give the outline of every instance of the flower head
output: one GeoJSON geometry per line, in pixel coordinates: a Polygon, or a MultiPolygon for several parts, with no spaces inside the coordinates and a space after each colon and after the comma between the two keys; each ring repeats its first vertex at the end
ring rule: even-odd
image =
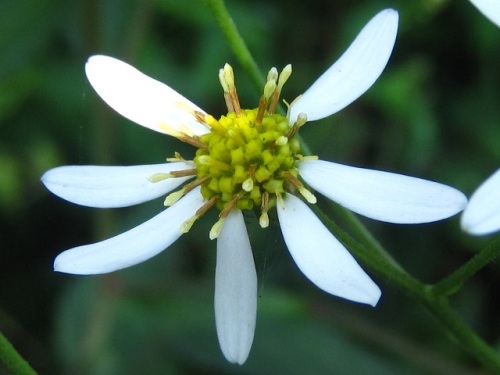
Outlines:
{"type": "Polygon", "coordinates": [[[301,96],[290,104],[287,116],[277,113],[276,109],[283,86],[292,73],[291,65],[279,72],[274,68],[270,70],[258,106],[253,109],[243,109],[237,95],[233,70],[228,64],[220,70],[219,76],[229,113],[216,119],[170,88],[143,74],[124,62],[105,56],[92,56],[86,64],[86,73],[91,84],[104,101],[122,115],[143,126],[175,137],[198,148],[192,161],[177,154],[165,164],[127,167],[67,166],[50,170],[42,176],[43,183],[54,193],[72,202],[95,207],[119,207],[135,204],[167,194],[165,211],[129,231],[104,241],[67,250],[55,258],[56,271],[78,274],[94,274],[110,272],[139,263],[159,253],[188,231],[207,210],[217,207],[220,213],[209,234],[210,238],[217,238],[217,256],[215,290],[215,312],[218,337],[223,353],[229,361],[242,364],[246,359],[253,339],[256,315],[257,281],[252,252],[243,218],[242,211],[256,211],[262,229],[269,225],[269,211],[276,208],[283,237],[292,256],[300,270],[317,286],[328,293],[357,302],[375,305],[380,297],[380,290],[341,243],[325,227],[304,201],[314,205],[316,198],[311,188],[346,207],[367,217],[394,223],[420,223],[443,219],[459,212],[466,203],[465,196],[454,189],[437,183],[390,173],[356,168],[302,156],[300,143],[295,136],[306,122],[323,118],[340,110],[360,96],[375,82],[387,63],[395,41],[398,19],[397,11],[389,9],[379,13],[366,25],[346,52],[301,96]]]}
{"type": "Polygon", "coordinates": [[[482,183],[472,195],[469,202],[462,215],[461,220],[462,229],[466,232],[473,235],[485,235],[493,233],[500,230],[500,169],[499,169],[486,180],[482,183]]]}

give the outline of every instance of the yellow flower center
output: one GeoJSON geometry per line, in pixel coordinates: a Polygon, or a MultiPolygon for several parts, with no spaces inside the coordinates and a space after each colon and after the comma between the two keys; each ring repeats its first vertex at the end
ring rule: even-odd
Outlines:
{"type": "MultiPolygon", "coordinates": [[[[201,186],[201,193],[206,200],[205,205],[199,209],[195,216],[182,224],[182,231],[187,232],[195,221],[211,207],[215,205],[221,210],[220,219],[212,228],[209,237],[214,238],[218,236],[224,220],[233,208],[245,210],[261,209],[259,221],[261,227],[269,226],[268,210],[276,205],[283,193],[298,190],[310,204],[316,202],[314,195],[305,188],[298,178],[297,161],[301,159],[299,139],[293,137],[307,120],[305,115],[299,115],[297,121],[291,124],[286,116],[275,113],[282,87],[291,73],[291,65],[287,66],[279,75],[275,68],[270,70],[258,108],[252,109],[241,109],[235,85],[232,68],[228,64],[218,73],[228,110],[228,114],[217,119],[210,115],[194,113],[197,121],[205,124],[211,132],[198,137],[184,135],[178,138],[198,147],[194,160],[194,169],[169,173],[167,176],[159,175],[152,176],[151,181],[196,174],[196,179],[178,191],[170,194],[165,201],[165,205],[171,205],[196,186],[201,186]]],[[[182,159],[178,154],[173,160],[182,159]]]]}
{"type": "MultiPolygon", "coordinates": [[[[218,197],[217,206],[222,210],[237,196],[236,208],[249,210],[262,205],[262,197],[266,192],[272,196],[283,193],[287,172],[297,178],[298,172],[295,166],[295,155],[301,150],[298,140],[294,138],[289,141],[287,135],[291,128],[286,117],[278,114],[264,115],[261,124],[256,123],[258,109],[240,111],[240,115],[231,112],[217,120],[210,116],[206,116],[206,123],[212,127],[213,131],[200,137],[200,141],[207,144],[207,148],[198,149],[194,161],[196,165],[198,179],[210,175],[210,179],[201,184],[201,194],[208,200],[214,197],[218,197]]],[[[268,205],[272,207],[275,202],[272,198],[268,205]]]]}

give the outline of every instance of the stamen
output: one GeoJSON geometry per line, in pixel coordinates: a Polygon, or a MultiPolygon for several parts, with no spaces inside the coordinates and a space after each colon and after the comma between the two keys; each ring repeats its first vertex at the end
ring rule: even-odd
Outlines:
{"type": "Polygon", "coordinates": [[[224,73],[224,69],[220,69],[219,72],[219,80],[224,92],[225,93],[229,93],[229,87],[225,78],[224,73]]]}
{"type": "Polygon", "coordinates": [[[226,219],[221,217],[212,227],[209,233],[209,238],[212,240],[216,238],[220,235],[223,223],[225,220],[226,219]]]}
{"type": "Polygon", "coordinates": [[[203,177],[202,177],[195,180],[187,184],[181,189],[168,195],[165,200],[164,203],[165,206],[170,206],[174,204],[175,203],[187,193],[211,178],[212,177],[208,175],[203,177]]]}
{"type": "Polygon", "coordinates": [[[260,217],[259,218],[259,224],[263,229],[268,227],[269,225],[269,217],[267,213],[268,212],[262,212],[260,217]]]}
{"type": "Polygon", "coordinates": [[[207,211],[217,203],[219,199],[217,196],[214,196],[204,204],[201,208],[196,211],[196,215],[199,217],[203,216],[207,211]]]}
{"type": "Polygon", "coordinates": [[[264,95],[266,99],[269,99],[273,94],[276,88],[276,81],[274,80],[269,80],[271,81],[267,81],[264,87],[264,95]]]}
{"type": "Polygon", "coordinates": [[[280,136],[275,140],[275,144],[279,146],[282,146],[288,143],[288,138],[285,136],[280,136]]]}
{"type": "Polygon", "coordinates": [[[254,185],[253,180],[252,178],[249,178],[243,182],[242,185],[242,189],[248,192],[252,191],[254,185]]]}
{"type": "Polygon", "coordinates": [[[288,171],[284,171],[283,173],[282,171],[282,176],[291,184],[295,187],[308,202],[314,205],[317,201],[316,197],[307,189],[304,186],[297,178],[288,171]]]}
{"type": "Polygon", "coordinates": [[[301,127],[307,122],[307,115],[303,113],[301,113],[297,116],[297,120],[287,134],[286,137],[289,139],[293,138],[296,135],[300,128],[301,127]]]}
{"type": "Polygon", "coordinates": [[[272,100],[271,98],[269,109],[269,114],[274,114],[276,110],[281,92],[284,85],[290,76],[291,76],[292,70],[291,64],[288,64],[282,71],[280,75],[279,76],[277,85],[273,93],[272,100]]]}
{"type": "Polygon", "coordinates": [[[179,200],[186,192],[185,193],[184,189],[181,189],[168,195],[165,200],[164,202],[164,206],[171,206],[179,200]]]}
{"type": "Polygon", "coordinates": [[[172,171],[169,173],[168,174],[175,178],[180,177],[193,176],[197,175],[197,169],[185,169],[187,170],[172,171]]]}
{"type": "Polygon", "coordinates": [[[285,204],[284,201],[280,192],[276,192],[277,204],[279,204],[283,209],[285,208],[285,204]]]}
{"type": "Polygon", "coordinates": [[[181,135],[177,137],[175,138],[177,138],[181,141],[192,145],[196,147],[196,148],[207,149],[208,145],[200,141],[198,137],[196,136],[181,135]]]}
{"type": "Polygon", "coordinates": [[[320,158],[316,155],[312,155],[304,156],[300,154],[295,154],[296,158],[300,161],[308,161],[317,160],[320,158]]]}
{"type": "Polygon", "coordinates": [[[199,217],[196,215],[193,216],[182,223],[180,229],[182,233],[188,233],[194,223],[199,217]]]}
{"type": "Polygon", "coordinates": [[[257,116],[256,115],[255,123],[257,126],[261,124],[266,110],[267,104],[267,100],[265,96],[263,94],[260,98],[257,116]]]}
{"type": "Polygon", "coordinates": [[[217,203],[218,199],[218,197],[214,196],[208,201],[200,208],[196,211],[195,215],[194,215],[181,224],[181,225],[180,229],[182,233],[188,233],[195,221],[197,220],[201,217],[212,207],[217,203]]]}
{"type": "Polygon", "coordinates": [[[228,216],[230,212],[234,207],[238,201],[241,197],[241,195],[240,194],[236,194],[231,200],[227,202],[227,203],[222,210],[219,216],[222,218],[224,218],[228,216]]]}
{"type": "Polygon", "coordinates": [[[267,77],[267,81],[271,81],[272,80],[277,81],[278,79],[278,72],[276,68],[274,67],[272,67],[269,71],[267,77]]]}
{"type": "MultiPolygon", "coordinates": [[[[227,87],[227,91],[225,90],[229,95],[230,100],[230,104],[228,107],[232,106],[235,113],[239,116],[241,115],[241,108],[238,97],[234,81],[234,73],[232,67],[226,63],[223,69],[223,78],[227,87]]],[[[223,85],[224,90],[226,85],[223,85]]],[[[228,104],[227,99],[226,100],[226,104],[228,104]]]]}
{"type": "Polygon", "coordinates": [[[261,215],[259,219],[259,223],[262,229],[263,228],[267,228],[269,225],[268,208],[269,210],[269,194],[266,190],[262,195],[261,211],[261,215]]]}
{"type": "Polygon", "coordinates": [[[282,71],[279,76],[278,83],[278,87],[280,91],[281,91],[284,85],[291,75],[292,73],[292,68],[291,64],[289,64],[285,66],[285,67],[282,71]]]}
{"type": "Polygon", "coordinates": [[[179,152],[175,152],[173,158],[166,158],[167,163],[168,162],[172,162],[185,161],[185,160],[181,155],[179,152]]]}
{"type": "Polygon", "coordinates": [[[149,182],[156,183],[162,181],[169,178],[173,177],[172,174],[168,173],[156,173],[147,178],[149,182]]]}
{"type": "Polygon", "coordinates": [[[312,204],[316,204],[317,202],[317,200],[315,196],[307,189],[303,186],[299,188],[298,189],[301,194],[308,202],[312,204]]]}

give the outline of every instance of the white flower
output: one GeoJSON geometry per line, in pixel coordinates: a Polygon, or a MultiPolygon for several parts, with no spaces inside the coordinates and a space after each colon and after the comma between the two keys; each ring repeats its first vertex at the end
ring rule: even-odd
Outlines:
{"type": "Polygon", "coordinates": [[[493,23],[500,27],[500,0],[469,0],[475,6],[476,6],[479,11],[493,23]]]}
{"type": "Polygon", "coordinates": [[[467,199],[455,189],[429,181],[389,173],[351,167],[301,156],[299,142],[294,136],[307,120],[321,119],[342,109],[364,93],[380,75],[390,56],[397,32],[398,14],[390,9],[378,13],[363,29],[345,53],[301,96],[290,105],[288,118],[274,113],[281,89],[291,73],[290,65],[280,74],[273,68],[269,73],[259,107],[253,110],[242,110],[237,97],[232,70],[228,65],[218,73],[230,114],[217,120],[170,88],[146,76],[127,64],[107,56],[92,56],[86,64],[87,77],[101,98],[120,114],[145,127],[172,135],[199,148],[192,162],[177,155],[172,163],[129,167],[68,166],[51,169],[41,177],[49,191],[72,202],[93,207],[121,207],[135,204],[167,194],[191,178],[191,182],[166,197],[165,204],[170,207],[148,221],[122,234],[104,241],[67,250],[55,259],[55,270],[75,274],[97,274],[115,271],[147,260],[165,249],[190,228],[205,211],[216,204],[221,211],[220,220],[211,228],[210,237],[217,238],[217,256],[215,290],[215,312],[218,337],[223,353],[229,361],[241,364],[246,360],[252,343],[256,319],[257,281],[251,248],[241,211],[261,208],[259,222],[263,228],[269,225],[268,210],[276,206],[281,230],[288,248],[299,269],[318,287],[333,295],[374,306],[380,298],[380,290],[345,248],[321,222],[299,196],[313,204],[317,201],[300,179],[325,196],[364,216],[393,223],[421,223],[444,219],[462,210],[467,199]]]}
{"type": "Polygon", "coordinates": [[[500,169],[499,169],[479,186],[477,190],[473,193],[461,217],[461,225],[463,230],[468,233],[477,236],[490,234],[500,230],[500,169]]]}

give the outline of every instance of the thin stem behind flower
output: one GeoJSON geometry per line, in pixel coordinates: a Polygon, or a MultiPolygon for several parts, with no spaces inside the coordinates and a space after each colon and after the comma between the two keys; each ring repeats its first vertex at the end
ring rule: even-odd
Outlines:
{"type": "Polygon", "coordinates": [[[17,351],[12,345],[6,337],[0,332],[0,359],[14,375],[37,375],[37,373],[21,355],[17,351]]]}

